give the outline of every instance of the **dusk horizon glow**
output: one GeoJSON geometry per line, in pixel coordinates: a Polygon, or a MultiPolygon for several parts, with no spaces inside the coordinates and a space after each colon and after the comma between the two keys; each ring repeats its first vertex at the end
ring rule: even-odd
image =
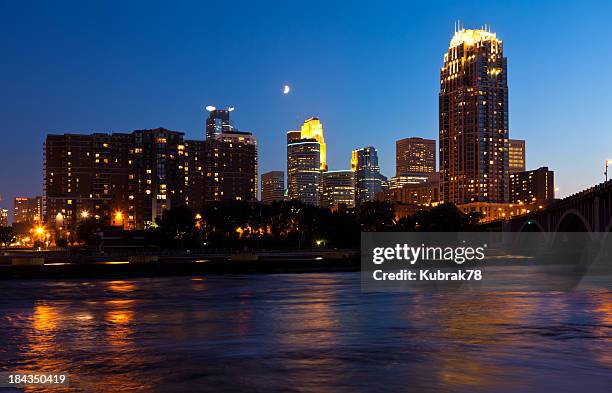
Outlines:
{"type": "Polygon", "coordinates": [[[275,170],[286,171],[286,131],[298,129],[304,120],[315,115],[323,122],[329,170],[350,169],[351,150],[371,145],[377,148],[383,175],[395,176],[395,140],[410,137],[438,139],[438,101],[440,69],[457,19],[468,29],[488,25],[503,42],[508,61],[510,138],[526,140],[527,170],[547,166],[554,171],[558,197],[567,196],[604,181],[604,161],[612,158],[612,139],[607,118],[612,82],[605,67],[612,59],[612,52],[602,49],[612,38],[606,19],[612,9],[611,4],[555,2],[505,4],[496,2],[431,5],[390,2],[374,9],[370,2],[310,2],[306,5],[275,2],[253,3],[237,1],[227,4],[192,2],[180,6],[149,2],[120,4],[53,3],[0,3],[3,61],[0,65],[3,93],[0,103],[2,122],[0,205],[12,214],[13,197],[42,195],[42,145],[47,134],[114,133],[161,127],[184,132],[186,139],[204,139],[205,106],[236,107],[231,117],[237,129],[252,132],[259,142],[259,174],[275,170]]]}

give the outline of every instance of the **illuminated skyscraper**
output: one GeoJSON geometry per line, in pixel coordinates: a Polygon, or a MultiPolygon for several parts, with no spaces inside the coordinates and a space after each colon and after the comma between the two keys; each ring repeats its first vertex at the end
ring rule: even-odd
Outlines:
{"type": "Polygon", "coordinates": [[[432,140],[415,137],[411,137],[396,141],[396,176],[415,174],[426,174],[435,172],[436,168],[436,141],[432,140]]]}
{"type": "Polygon", "coordinates": [[[230,114],[234,109],[232,106],[227,109],[218,109],[213,106],[207,106],[206,109],[209,113],[209,115],[206,121],[206,125],[205,130],[207,139],[211,138],[222,133],[233,131],[233,127],[230,121],[230,114]]]}
{"type": "Polygon", "coordinates": [[[323,130],[323,126],[321,122],[318,118],[314,117],[306,120],[303,124],[301,128],[301,139],[315,139],[319,143],[320,159],[320,171],[327,171],[328,168],[326,158],[326,144],[324,140],[323,130]]]}
{"type": "Polygon", "coordinates": [[[336,211],[341,205],[347,208],[351,208],[355,206],[355,191],[354,172],[350,170],[343,170],[341,171],[329,171],[323,173],[322,184],[322,206],[336,211]]]}
{"type": "Polygon", "coordinates": [[[372,146],[362,148],[352,151],[351,162],[351,169],[355,174],[355,199],[357,204],[370,201],[375,201],[377,193],[381,191],[383,177],[381,176],[378,161],[377,150],[372,146]]]}
{"type": "Polygon", "coordinates": [[[509,172],[511,173],[522,172],[526,170],[526,153],[525,140],[521,140],[509,139],[509,172]]]}
{"type": "Polygon", "coordinates": [[[287,134],[287,171],[288,193],[289,199],[300,201],[304,203],[319,206],[321,198],[321,144],[317,139],[309,137],[303,139],[301,131],[289,131],[287,134]]]}
{"type": "Polygon", "coordinates": [[[452,202],[456,204],[475,202],[509,202],[508,127],[508,105],[507,60],[503,55],[502,41],[493,33],[488,30],[467,30],[463,28],[455,32],[447,52],[444,56],[444,64],[440,72],[439,117],[440,165],[440,197],[443,202],[452,202]]]}
{"type": "Polygon", "coordinates": [[[326,150],[326,145],[324,139],[322,124],[318,118],[314,117],[306,120],[303,124],[300,131],[289,131],[287,134],[287,172],[288,194],[290,199],[294,200],[298,200],[311,205],[319,206],[321,202],[321,173],[327,171],[326,150]]]}

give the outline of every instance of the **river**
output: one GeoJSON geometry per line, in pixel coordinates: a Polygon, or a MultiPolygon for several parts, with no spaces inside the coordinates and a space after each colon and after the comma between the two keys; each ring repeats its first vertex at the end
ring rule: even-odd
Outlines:
{"type": "MultiPolygon", "coordinates": [[[[230,275],[112,280],[62,280],[0,281],[0,366],[6,371],[68,372],[70,376],[69,388],[54,388],[52,392],[280,392],[405,392],[552,392],[608,392],[612,383],[612,292],[532,293],[361,293],[359,273],[316,273],[236,276],[230,275]]],[[[28,388],[28,392],[51,390],[28,388]]]]}

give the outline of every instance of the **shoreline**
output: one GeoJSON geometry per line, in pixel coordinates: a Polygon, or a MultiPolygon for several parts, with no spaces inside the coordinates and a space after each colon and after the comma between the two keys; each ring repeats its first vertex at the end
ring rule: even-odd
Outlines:
{"type": "Polygon", "coordinates": [[[183,276],[213,274],[267,274],[290,273],[339,272],[360,271],[360,257],[356,251],[340,252],[321,251],[319,252],[242,254],[222,255],[164,256],[153,256],[153,260],[142,260],[142,256],[91,259],[84,263],[82,259],[65,257],[62,262],[59,258],[45,259],[44,264],[28,265],[0,264],[0,280],[31,279],[57,279],[143,277],[183,276]]]}

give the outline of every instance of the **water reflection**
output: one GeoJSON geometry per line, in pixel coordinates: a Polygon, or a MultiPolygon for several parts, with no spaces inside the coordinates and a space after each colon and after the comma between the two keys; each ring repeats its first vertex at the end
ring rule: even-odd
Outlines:
{"type": "Polygon", "coordinates": [[[358,274],[305,274],[168,278],[103,281],[58,281],[5,282],[5,297],[0,300],[0,330],[10,334],[0,335],[0,364],[22,371],[70,372],[73,383],[69,391],[93,392],[274,391],[288,390],[322,392],[385,391],[566,391],[570,390],[607,391],[612,373],[612,294],[608,292],[578,293],[459,293],[361,294],[358,274]]]}

